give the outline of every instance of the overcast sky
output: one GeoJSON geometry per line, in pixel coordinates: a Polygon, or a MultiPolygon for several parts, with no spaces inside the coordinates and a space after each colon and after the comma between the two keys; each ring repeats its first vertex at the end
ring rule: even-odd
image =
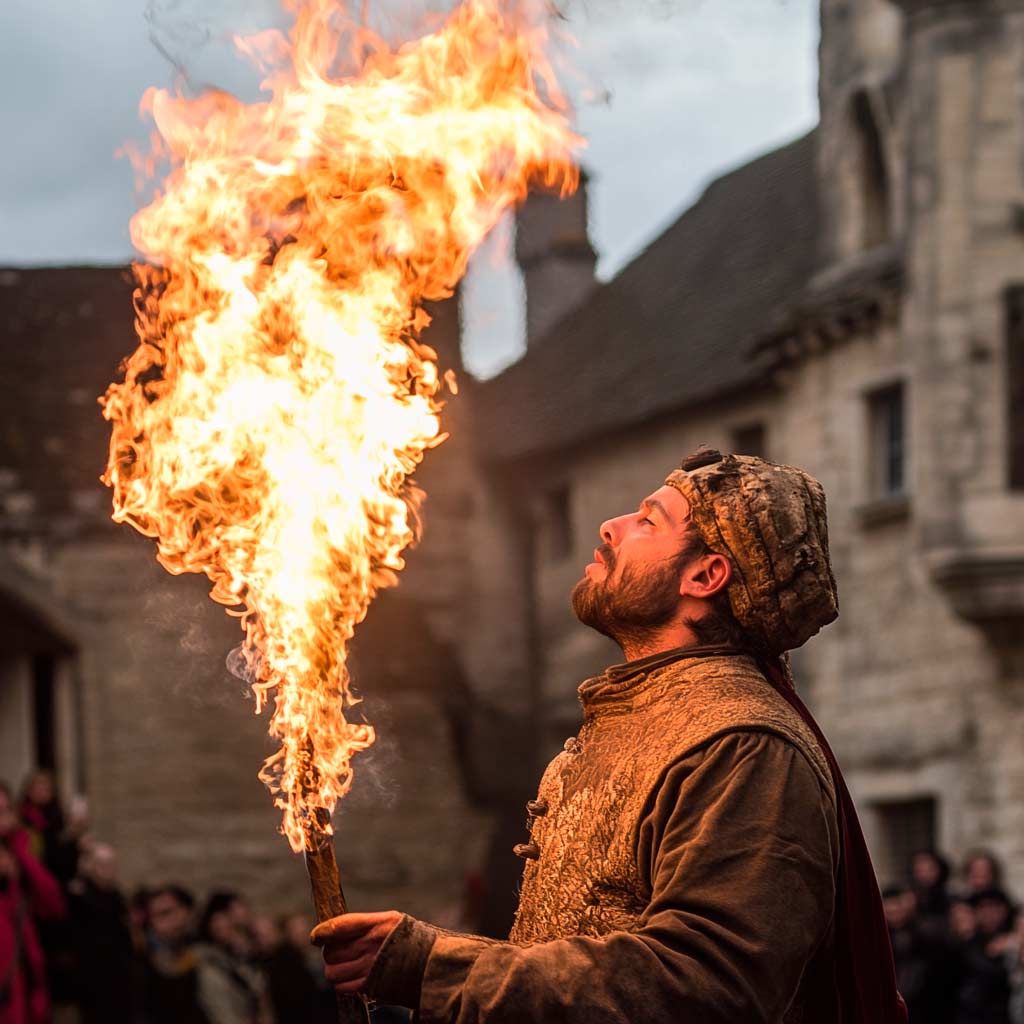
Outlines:
{"type": "MultiPolygon", "coordinates": [[[[578,102],[578,127],[590,142],[583,159],[591,177],[591,236],[600,256],[599,275],[608,278],[697,196],[704,185],[718,173],[807,130],[816,122],[817,1],[807,0],[572,0],[564,6],[579,46],[572,60],[599,99],[578,102]]],[[[272,0],[72,0],[4,0],[0,12],[0,124],[5,142],[0,160],[0,265],[126,262],[132,255],[126,225],[136,206],[131,168],[114,153],[126,141],[147,136],[137,114],[139,98],[148,85],[170,85],[175,74],[167,55],[187,66],[194,80],[239,89],[248,81],[225,41],[230,33],[267,25],[272,0]]],[[[492,269],[493,258],[485,253],[467,288],[467,364],[483,376],[512,360],[522,348],[516,277],[492,269]]],[[[400,3],[404,17],[426,5],[424,0],[400,3]]]]}

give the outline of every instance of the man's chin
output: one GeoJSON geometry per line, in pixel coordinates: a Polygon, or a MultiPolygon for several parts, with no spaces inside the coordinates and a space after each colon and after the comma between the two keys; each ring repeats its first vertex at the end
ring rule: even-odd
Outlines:
{"type": "Polygon", "coordinates": [[[571,605],[574,613],[582,624],[604,633],[602,618],[598,613],[598,600],[596,595],[597,583],[587,576],[581,579],[574,587],[571,594],[571,605]]]}

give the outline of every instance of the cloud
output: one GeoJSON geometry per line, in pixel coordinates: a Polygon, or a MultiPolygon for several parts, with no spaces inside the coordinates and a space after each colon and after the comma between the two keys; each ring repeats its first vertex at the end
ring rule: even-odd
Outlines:
{"type": "MultiPolygon", "coordinates": [[[[714,174],[803,131],[815,121],[816,0],[567,0],[565,27],[580,44],[563,52],[572,67],[581,128],[591,141],[584,159],[592,175],[591,228],[605,277],[616,270],[681,209],[714,174]]],[[[253,76],[232,54],[229,34],[275,23],[277,0],[92,0],[78,5],[56,0],[5,0],[4,31],[0,36],[0,126],[9,148],[0,167],[0,264],[126,261],[132,255],[126,226],[137,205],[131,168],[113,155],[127,140],[143,141],[148,129],[138,118],[138,101],[148,86],[173,84],[174,69],[152,40],[189,70],[193,82],[253,88],[253,76]]],[[[478,287],[481,329],[468,345],[492,369],[518,350],[521,319],[508,313],[518,296],[517,285],[506,282],[500,295],[478,287]]],[[[426,0],[390,0],[379,20],[392,28],[433,5],[426,0]]]]}

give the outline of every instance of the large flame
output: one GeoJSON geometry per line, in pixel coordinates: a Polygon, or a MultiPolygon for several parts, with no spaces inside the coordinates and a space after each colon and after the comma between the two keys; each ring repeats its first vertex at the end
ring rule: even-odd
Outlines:
{"type": "Polygon", "coordinates": [[[294,849],[351,785],[351,756],[374,742],[372,726],[352,719],[345,649],[378,589],[393,584],[414,530],[419,495],[408,479],[426,450],[440,442],[441,377],[434,352],[416,339],[429,321],[421,302],[451,296],[473,250],[534,178],[568,192],[576,182],[567,108],[544,56],[544,18],[498,0],[466,0],[437,31],[394,50],[354,25],[333,0],[292,2],[295,22],[288,39],[274,32],[237,42],[268,70],[266,101],[249,105],[213,91],[192,100],[151,89],[142,103],[158,127],[154,156],[172,165],[161,191],[132,221],[132,239],[147,261],[136,266],[139,346],[101,402],[113,429],[105,481],[113,488],[114,518],[158,539],[158,559],[171,573],[204,572],[213,582],[212,597],[239,615],[246,635],[242,651],[259,710],[272,693],[275,707],[269,730],[283,744],[260,772],[284,814],[284,831],[294,849]],[[335,69],[346,47],[357,71],[341,76],[335,69]]]}

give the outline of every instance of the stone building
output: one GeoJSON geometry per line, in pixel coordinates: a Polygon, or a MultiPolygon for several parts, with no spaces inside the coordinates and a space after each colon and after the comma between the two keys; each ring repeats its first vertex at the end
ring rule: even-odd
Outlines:
{"type": "Polygon", "coordinates": [[[901,875],[911,849],[933,843],[958,856],[974,845],[988,846],[1008,861],[1015,890],[1024,890],[1024,314],[1024,3],[1017,1],[823,0],[819,126],[811,135],[725,176],[629,266],[538,340],[519,363],[480,389],[487,414],[480,445],[491,475],[504,483],[530,545],[530,599],[543,743],[549,753],[577,724],[574,683],[617,656],[604,640],[575,625],[565,597],[597,542],[600,521],[635,505],[684,454],[702,442],[805,467],[823,481],[830,500],[831,537],[842,607],[840,620],[796,654],[795,671],[848,773],[883,879],[901,875]]]}
{"type": "MultiPolygon", "coordinates": [[[[7,386],[0,410],[0,609],[0,778],[16,786],[35,765],[55,770],[64,796],[87,794],[94,833],[118,849],[123,877],[131,884],[176,880],[196,889],[239,888],[260,908],[285,911],[309,906],[304,868],[276,831],[280,819],[255,773],[270,751],[265,716],[257,719],[247,687],[228,672],[224,659],[241,640],[238,625],[208,599],[204,577],[172,577],[155,563],[153,542],[110,520],[110,493],[99,482],[110,437],[96,401],[134,346],[131,278],[126,269],[74,267],[0,270],[0,375],[7,386]]],[[[476,709],[445,636],[445,591],[459,580],[436,569],[452,561],[444,531],[436,531],[418,554],[420,570],[409,573],[401,594],[386,594],[365,624],[355,651],[356,679],[365,679],[365,715],[378,726],[382,740],[361,759],[359,779],[336,822],[348,894],[356,906],[416,906],[420,914],[455,920],[464,899],[465,875],[479,867],[488,837],[486,798],[469,769],[466,717],[476,709]]],[[[462,462],[457,443],[434,459],[428,473],[440,509],[459,519],[462,462]]],[[[429,340],[448,357],[458,358],[452,304],[440,309],[429,340]]]]}
{"type": "MultiPolygon", "coordinates": [[[[1024,218],[1024,0],[822,0],[821,125],[809,135],[724,176],[611,282],[595,284],[584,194],[560,207],[539,196],[521,213],[517,247],[528,289],[529,349],[520,361],[490,382],[467,381],[447,412],[452,437],[423,466],[426,534],[396,589],[379,599],[355,641],[355,671],[382,739],[358,764],[356,788],[339,817],[339,848],[353,903],[451,917],[473,872],[487,882],[486,930],[500,933],[515,895],[514,843],[540,766],[578,726],[577,682],[619,657],[612,646],[574,621],[567,602],[606,517],[632,507],[699,442],[804,466],[826,485],[842,617],[796,655],[795,672],[849,776],[883,877],[897,876],[911,847],[934,843],[958,856],[978,844],[1005,856],[1017,894],[1024,892],[1024,218]]],[[[107,435],[95,401],[132,345],[130,288],[121,269],[66,268],[0,271],[0,368],[9,400],[0,407],[0,602],[5,642],[0,660],[0,775],[14,781],[36,762],[57,768],[64,790],[89,794],[97,830],[120,848],[128,881],[175,877],[201,888],[229,882],[270,907],[304,905],[303,869],[274,831],[276,816],[254,774],[266,751],[265,729],[223,664],[238,635],[197,579],[171,578],[154,564],[151,543],[109,522],[108,495],[99,484],[107,435]]],[[[448,365],[458,365],[458,311],[452,302],[436,309],[430,338],[448,365]]]]}

